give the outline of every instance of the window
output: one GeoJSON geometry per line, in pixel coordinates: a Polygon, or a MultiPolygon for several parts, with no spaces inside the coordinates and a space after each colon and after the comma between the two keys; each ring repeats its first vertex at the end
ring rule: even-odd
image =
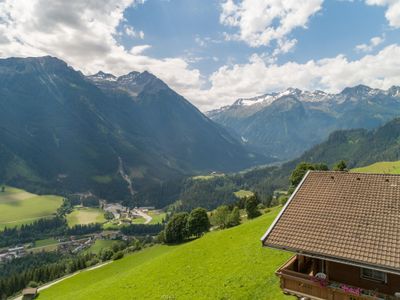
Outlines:
{"type": "Polygon", "coordinates": [[[387,277],[386,273],[379,271],[378,271],[371,269],[361,268],[361,277],[365,279],[377,281],[385,283],[387,282],[387,277]]]}

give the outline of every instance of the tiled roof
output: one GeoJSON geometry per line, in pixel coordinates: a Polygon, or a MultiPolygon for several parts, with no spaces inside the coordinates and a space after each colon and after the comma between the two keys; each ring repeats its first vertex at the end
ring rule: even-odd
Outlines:
{"type": "Polygon", "coordinates": [[[329,258],[392,270],[400,271],[400,175],[364,174],[358,173],[336,172],[310,171],[288,203],[281,214],[262,239],[263,245],[297,252],[329,258]]]}
{"type": "Polygon", "coordinates": [[[23,288],[22,294],[25,295],[35,295],[37,294],[37,290],[39,289],[35,288],[25,288],[24,290],[23,288]]]}

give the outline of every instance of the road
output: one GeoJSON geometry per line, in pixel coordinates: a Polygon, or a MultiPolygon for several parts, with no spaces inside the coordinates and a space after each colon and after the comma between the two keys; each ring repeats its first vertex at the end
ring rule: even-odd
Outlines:
{"type": "Polygon", "coordinates": [[[151,222],[152,221],[152,217],[141,210],[137,209],[135,209],[135,213],[136,213],[144,218],[145,220],[144,224],[147,224],[151,222]]]}

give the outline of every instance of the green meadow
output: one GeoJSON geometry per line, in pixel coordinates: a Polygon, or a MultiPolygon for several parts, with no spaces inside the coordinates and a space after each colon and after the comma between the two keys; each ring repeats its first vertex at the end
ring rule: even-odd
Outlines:
{"type": "Polygon", "coordinates": [[[93,245],[85,251],[87,253],[92,252],[90,253],[98,254],[102,249],[111,247],[114,241],[112,240],[107,240],[97,239],[93,245]]]}
{"type": "Polygon", "coordinates": [[[280,209],[276,208],[256,219],[239,226],[225,230],[211,232],[196,240],[177,246],[158,245],[130,255],[98,269],[83,272],[40,292],[38,300],[53,299],[72,299],[76,300],[85,299],[270,299],[276,300],[293,298],[286,296],[280,291],[278,279],[274,274],[277,268],[285,262],[291,255],[287,253],[262,247],[260,239],[277,214],[280,209]]]}
{"type": "Polygon", "coordinates": [[[4,192],[0,192],[0,230],[6,227],[14,227],[19,225],[32,223],[32,222],[41,218],[52,217],[56,212],[62,203],[62,197],[50,195],[38,195],[19,189],[11,187],[6,187],[4,192]]]}
{"type": "Polygon", "coordinates": [[[400,161],[388,162],[384,161],[386,162],[379,162],[372,164],[368,166],[357,168],[352,169],[351,172],[372,173],[394,174],[400,174],[400,161]]]}
{"type": "Polygon", "coordinates": [[[148,224],[155,224],[162,223],[162,221],[166,218],[166,214],[165,212],[161,212],[149,211],[148,213],[152,218],[151,222],[148,224]]]}
{"type": "Polygon", "coordinates": [[[85,224],[98,223],[102,223],[106,222],[106,220],[104,216],[104,211],[98,208],[80,207],[75,207],[73,211],[69,214],[66,217],[69,226],[71,227],[78,224],[84,225],[85,224]]]}
{"type": "Polygon", "coordinates": [[[234,191],[235,196],[239,198],[243,198],[252,196],[255,194],[251,191],[247,190],[240,190],[235,192],[234,191]]]}
{"type": "Polygon", "coordinates": [[[223,177],[226,175],[222,174],[212,174],[208,175],[200,175],[192,177],[193,180],[208,180],[213,179],[217,177],[223,177]]]}
{"type": "Polygon", "coordinates": [[[30,251],[37,253],[37,252],[48,251],[55,251],[57,248],[59,243],[56,239],[52,238],[48,238],[48,239],[39,240],[35,241],[35,243],[34,248],[30,249],[30,251]]]}

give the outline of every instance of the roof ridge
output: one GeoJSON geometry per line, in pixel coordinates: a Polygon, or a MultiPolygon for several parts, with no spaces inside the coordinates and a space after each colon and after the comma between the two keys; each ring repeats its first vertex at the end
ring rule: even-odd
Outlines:
{"type": "Polygon", "coordinates": [[[320,173],[329,174],[327,173],[341,174],[364,175],[370,175],[389,176],[394,176],[392,177],[400,176],[400,174],[383,173],[369,172],[359,172],[347,171],[343,171],[325,170],[327,171],[321,170],[310,170],[310,173],[320,173]]]}

